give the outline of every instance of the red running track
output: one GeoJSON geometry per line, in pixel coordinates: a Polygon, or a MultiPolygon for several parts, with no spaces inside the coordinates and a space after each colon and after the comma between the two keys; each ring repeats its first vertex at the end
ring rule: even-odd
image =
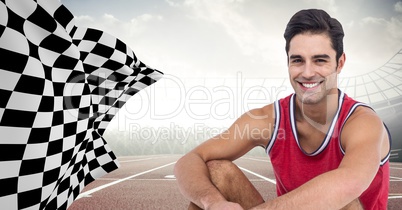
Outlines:
{"type": "MultiPolygon", "coordinates": [[[[96,180],[87,186],[81,193],[79,197],[69,208],[69,210],[108,210],[113,209],[117,210],[152,209],[162,209],[166,210],[171,209],[187,209],[188,201],[184,199],[180,193],[173,175],[173,169],[175,162],[182,156],[176,155],[156,155],[152,156],[138,156],[120,157],[118,158],[121,164],[120,168],[96,180]]],[[[247,156],[234,161],[243,171],[267,201],[268,200],[276,197],[275,183],[274,176],[268,157],[259,157],[247,156]]],[[[389,202],[388,207],[389,210],[397,210],[402,209],[402,163],[391,163],[390,186],[389,202]]]]}

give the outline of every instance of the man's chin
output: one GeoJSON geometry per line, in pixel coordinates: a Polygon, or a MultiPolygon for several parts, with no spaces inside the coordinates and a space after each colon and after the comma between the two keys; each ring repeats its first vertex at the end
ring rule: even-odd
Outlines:
{"type": "Polygon", "coordinates": [[[304,104],[317,104],[320,100],[320,92],[305,92],[302,94],[297,94],[300,102],[304,104]]]}
{"type": "Polygon", "coordinates": [[[307,105],[314,105],[319,103],[321,101],[315,98],[305,98],[301,100],[302,104],[307,105]]]}

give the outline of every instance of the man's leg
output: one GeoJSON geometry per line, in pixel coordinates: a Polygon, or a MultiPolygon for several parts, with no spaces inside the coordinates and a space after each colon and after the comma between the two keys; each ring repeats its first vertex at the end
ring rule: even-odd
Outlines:
{"type": "MultiPolygon", "coordinates": [[[[264,202],[263,198],[253,185],[239,168],[234,164],[230,161],[220,160],[206,162],[209,170],[210,176],[212,182],[227,200],[232,202],[239,203],[244,209],[248,209],[252,207],[256,206],[264,202]]],[[[191,203],[188,209],[200,209],[199,207],[192,203],[191,203]]]]}
{"type": "Polygon", "coordinates": [[[364,209],[361,204],[358,198],[354,200],[353,201],[343,208],[340,210],[364,210],[364,209]]]}

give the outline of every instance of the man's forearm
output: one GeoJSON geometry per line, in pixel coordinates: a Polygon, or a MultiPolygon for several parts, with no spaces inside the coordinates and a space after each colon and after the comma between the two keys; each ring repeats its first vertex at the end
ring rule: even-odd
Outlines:
{"type": "Polygon", "coordinates": [[[321,175],[313,179],[296,189],[286,194],[258,206],[254,209],[322,209],[340,209],[350,203],[358,197],[361,190],[354,187],[355,183],[351,180],[346,171],[340,170],[334,170],[321,175]]]}

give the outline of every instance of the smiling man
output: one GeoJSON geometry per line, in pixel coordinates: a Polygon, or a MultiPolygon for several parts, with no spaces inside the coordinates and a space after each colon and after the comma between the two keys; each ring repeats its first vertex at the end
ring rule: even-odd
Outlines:
{"type": "Polygon", "coordinates": [[[389,182],[389,167],[390,137],[383,123],[371,108],[350,98],[337,87],[337,76],[344,66],[346,58],[343,49],[343,30],[341,24],[322,10],[311,9],[298,12],[292,17],[287,26],[285,32],[289,77],[295,93],[258,109],[251,110],[240,117],[227,131],[206,141],[181,158],[175,166],[175,172],[181,192],[191,201],[189,209],[343,209],[387,209],[389,182]],[[277,199],[265,201],[247,178],[232,161],[240,157],[256,146],[264,147],[271,160],[276,178],[277,199]],[[248,135],[238,135],[248,130],[248,135]]]}

